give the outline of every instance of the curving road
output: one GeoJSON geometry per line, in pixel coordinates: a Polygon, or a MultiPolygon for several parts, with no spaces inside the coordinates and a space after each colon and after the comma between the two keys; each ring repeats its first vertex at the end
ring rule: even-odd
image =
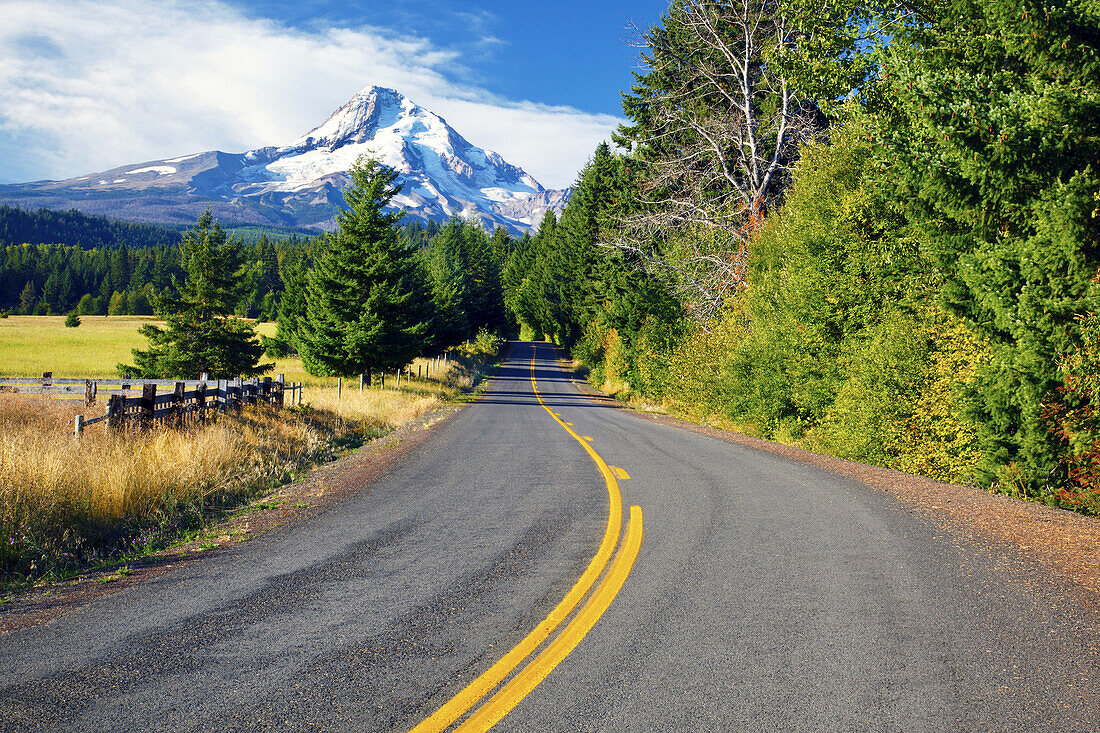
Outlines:
{"type": "Polygon", "coordinates": [[[1097,653],[1100,642],[1093,614],[1026,573],[985,566],[980,552],[941,532],[891,497],[809,465],[646,419],[580,395],[545,344],[517,343],[481,399],[438,427],[429,444],[347,500],[300,525],[256,538],[103,598],[41,626],[0,637],[0,730],[409,730],[426,720],[546,623],[587,573],[608,605],[582,599],[508,679],[537,681],[528,695],[507,695],[499,731],[1100,730],[1097,653]],[[546,649],[576,645],[537,680],[524,666],[546,649]],[[641,546],[633,560],[628,527],[636,525],[641,546]],[[578,631],[587,612],[595,626],[578,631]],[[608,525],[621,509],[621,528],[608,525]]]}

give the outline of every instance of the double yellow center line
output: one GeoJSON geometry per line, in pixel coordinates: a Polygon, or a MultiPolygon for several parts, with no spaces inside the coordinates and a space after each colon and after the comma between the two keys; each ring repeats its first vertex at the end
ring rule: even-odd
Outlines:
{"type": "MultiPolygon", "coordinates": [[[[535,377],[535,356],[530,363],[532,387],[541,407],[586,450],[601,472],[609,494],[609,516],[601,544],[585,571],[561,602],[524,639],[481,675],[413,729],[411,733],[437,733],[447,728],[496,688],[514,669],[537,649],[572,612],[607,568],[621,533],[622,517],[622,501],[616,474],[591,446],[543,402],[535,377]]],[[[486,731],[502,719],[554,669],[580,642],[610,605],[626,580],[640,549],[643,535],[643,519],[640,507],[632,505],[626,535],[610,569],[583,606],[555,639],[462,723],[455,731],[486,731]]]]}

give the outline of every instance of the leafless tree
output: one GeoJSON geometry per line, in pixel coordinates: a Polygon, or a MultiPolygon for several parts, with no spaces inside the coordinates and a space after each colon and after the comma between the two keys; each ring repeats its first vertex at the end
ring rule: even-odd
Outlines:
{"type": "Polygon", "coordinates": [[[823,129],[816,106],[803,100],[791,83],[784,59],[795,59],[808,38],[803,11],[793,11],[788,0],[678,0],[672,4],[665,24],[643,34],[647,70],[635,88],[637,104],[632,110],[635,124],[619,141],[630,143],[639,178],[638,207],[603,244],[625,250],[650,271],[668,278],[695,318],[705,326],[731,292],[744,285],[750,237],[775,203],[801,145],[823,129]]]}

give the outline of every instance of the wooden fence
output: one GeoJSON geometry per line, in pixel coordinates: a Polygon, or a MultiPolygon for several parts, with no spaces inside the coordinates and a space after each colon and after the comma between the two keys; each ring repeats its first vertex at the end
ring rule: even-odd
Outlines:
{"type": "MultiPolygon", "coordinates": [[[[263,378],[224,380],[175,380],[54,378],[50,371],[37,378],[0,377],[0,393],[37,395],[74,400],[82,398],[89,408],[103,398],[107,408],[106,414],[88,419],[78,414],[73,421],[75,435],[80,436],[86,426],[105,421],[109,429],[117,429],[127,425],[150,426],[154,424],[186,425],[205,419],[208,410],[233,408],[250,404],[265,403],[283,407],[289,401],[290,405],[302,405],[302,382],[285,384],[283,374],[263,378]]],[[[400,387],[402,375],[408,380],[427,378],[434,372],[447,366],[452,358],[452,352],[448,350],[439,356],[428,359],[427,363],[416,367],[409,365],[395,372],[396,386],[400,387]]],[[[371,385],[371,376],[365,372],[359,379],[360,390],[371,385]]],[[[339,378],[336,384],[338,399],[343,387],[343,379],[339,378]]],[[[383,389],[385,385],[385,373],[376,373],[383,389]]]]}
{"type": "Polygon", "coordinates": [[[101,397],[105,398],[107,414],[89,419],[79,414],[74,420],[74,431],[77,436],[81,435],[85,426],[106,420],[108,429],[119,429],[126,425],[151,426],[155,424],[182,426],[203,420],[209,410],[237,408],[246,405],[264,403],[282,407],[289,401],[289,405],[300,405],[302,400],[302,383],[285,384],[283,376],[248,379],[220,380],[154,380],[53,378],[50,372],[39,378],[0,378],[0,392],[77,399],[82,396],[86,406],[94,406],[101,397]]]}

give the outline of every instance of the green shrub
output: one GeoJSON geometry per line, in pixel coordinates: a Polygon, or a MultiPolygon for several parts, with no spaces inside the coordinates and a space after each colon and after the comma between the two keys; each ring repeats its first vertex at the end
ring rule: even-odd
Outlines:
{"type": "Polygon", "coordinates": [[[494,354],[498,353],[505,339],[501,336],[482,327],[471,345],[471,352],[479,354],[494,354]]]}

